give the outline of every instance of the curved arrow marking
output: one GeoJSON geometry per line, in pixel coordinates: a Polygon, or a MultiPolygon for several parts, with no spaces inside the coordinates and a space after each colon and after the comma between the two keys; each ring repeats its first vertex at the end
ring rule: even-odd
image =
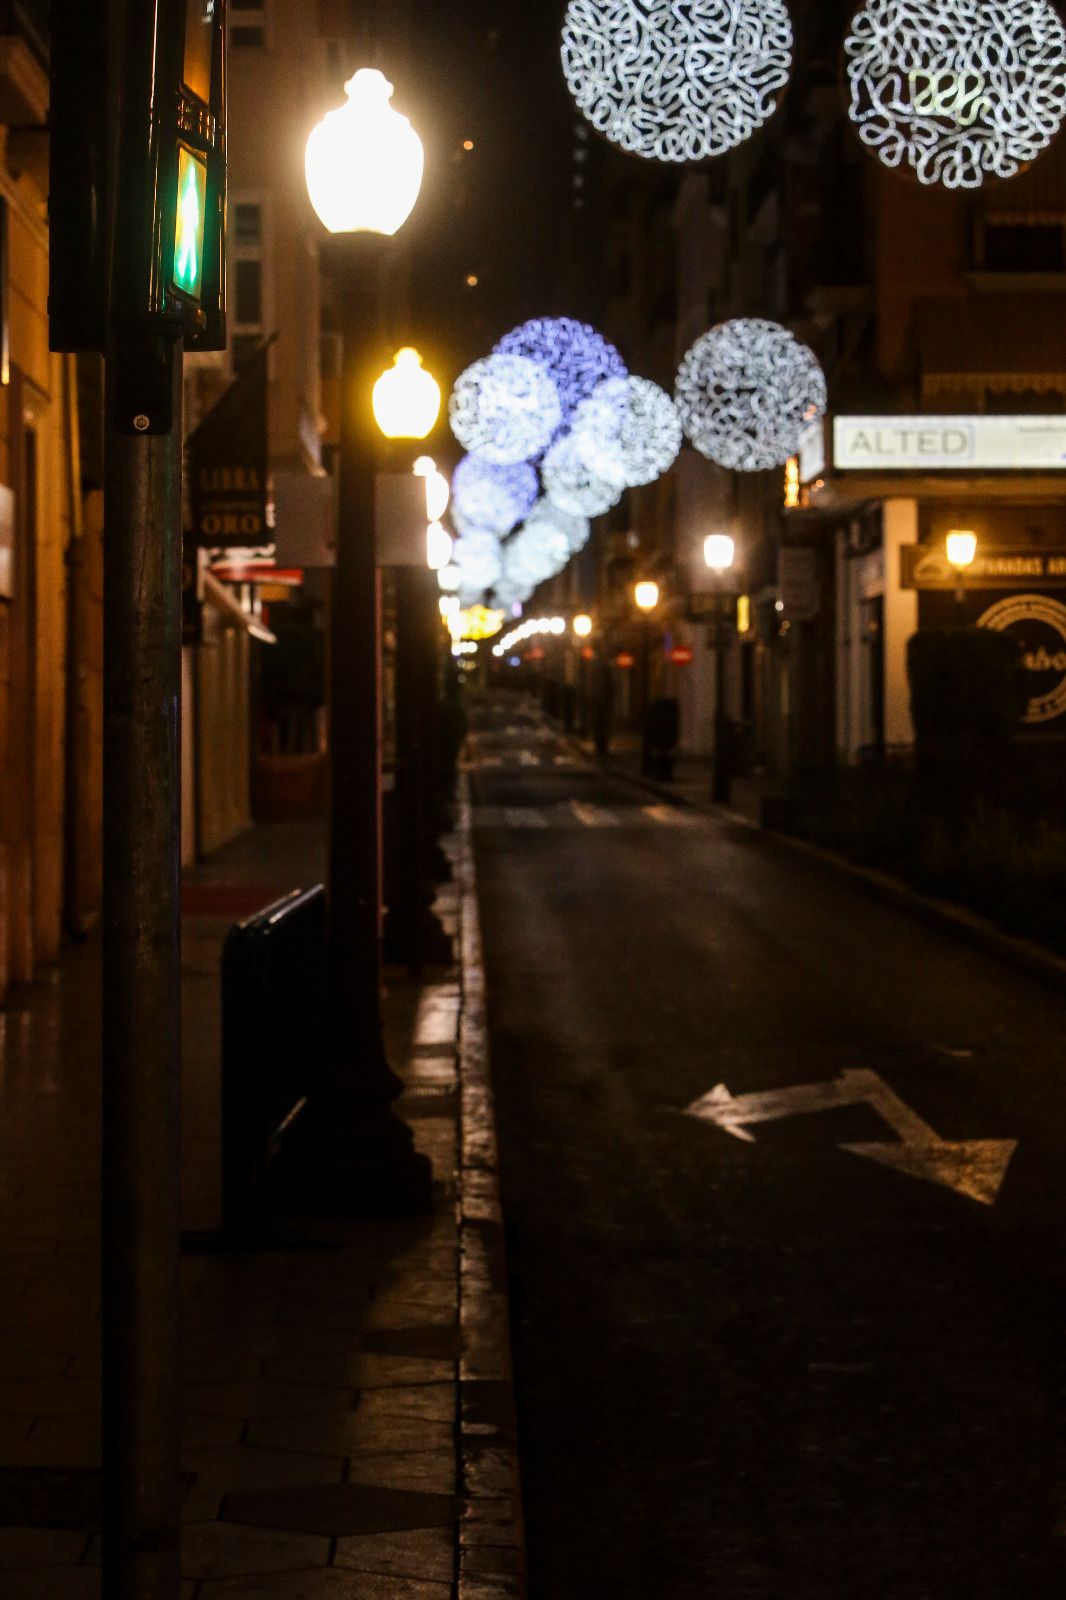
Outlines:
{"type": "Polygon", "coordinates": [[[874,1072],[866,1069],[845,1070],[836,1080],[736,1096],[722,1083],[686,1108],[685,1114],[707,1122],[744,1141],[755,1142],[749,1124],[857,1104],[870,1104],[898,1135],[901,1143],[848,1143],[839,1148],[924,1180],[937,1183],[982,1204],[994,1205],[1018,1141],[1012,1140],[944,1141],[874,1072]]]}

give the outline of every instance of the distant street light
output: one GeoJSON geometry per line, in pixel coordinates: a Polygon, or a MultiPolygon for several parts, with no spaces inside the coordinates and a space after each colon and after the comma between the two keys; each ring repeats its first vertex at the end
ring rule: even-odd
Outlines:
{"type": "Polygon", "coordinates": [[[735,555],[735,542],[730,536],[722,534],[710,534],[704,541],[704,559],[706,566],[719,574],[732,567],[735,555]]]}
{"type": "Polygon", "coordinates": [[[957,622],[963,623],[964,619],[965,596],[964,575],[975,559],[977,547],[977,537],[973,531],[958,529],[947,532],[945,543],[947,560],[955,574],[956,584],[954,597],[957,622]]]}
{"type": "Polygon", "coordinates": [[[441,391],[436,381],[424,368],[422,354],[410,347],[404,347],[395,354],[392,367],[381,374],[373,388],[373,408],[375,419],[383,435],[389,439],[420,440],[426,438],[436,424],[441,404],[441,391]]]}
{"type": "Polygon", "coordinates": [[[590,636],[593,630],[593,625],[592,618],[586,614],[578,614],[573,619],[572,625],[574,634],[581,638],[586,638],[590,636]]]}
{"type": "Polygon", "coordinates": [[[649,719],[651,616],[659,601],[659,586],[655,581],[643,580],[636,583],[633,590],[634,602],[641,613],[640,646],[640,717],[641,739],[641,772],[646,775],[651,771],[650,723],[649,719]]]}
{"type": "Polygon", "coordinates": [[[713,636],[715,659],[714,748],[712,787],[712,800],[727,804],[731,797],[731,780],[732,772],[731,749],[732,732],[726,705],[727,630],[729,599],[722,586],[723,575],[733,568],[735,557],[735,541],[728,535],[719,533],[708,535],[704,541],[704,559],[706,566],[714,572],[717,580],[713,616],[713,636]]]}

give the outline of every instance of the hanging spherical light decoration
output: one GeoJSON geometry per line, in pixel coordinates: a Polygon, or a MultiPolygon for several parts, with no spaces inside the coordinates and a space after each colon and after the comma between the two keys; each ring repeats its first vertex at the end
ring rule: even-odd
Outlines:
{"type": "Polygon", "coordinates": [[[521,606],[529,599],[533,592],[534,585],[521,584],[502,578],[493,586],[490,598],[490,605],[512,613],[515,606],[521,606]]]}
{"type": "Polygon", "coordinates": [[[530,460],[543,452],[560,426],[562,418],[559,394],[546,368],[521,354],[496,353],[476,362],[458,377],[452,392],[449,409],[452,430],[459,443],[491,464],[511,465],[530,460]]]}
{"type": "Polygon", "coordinates": [[[678,373],[675,400],[685,434],[703,455],[730,469],[753,471],[782,465],[797,451],[801,431],[807,423],[824,413],[827,401],[825,377],[813,352],[779,324],[761,319],[738,319],[717,325],[699,339],[684,356],[678,373]]]}
{"type": "Polygon", "coordinates": [[[469,454],[461,458],[452,475],[452,508],[466,527],[485,529],[502,536],[509,532],[530,511],[538,496],[539,488],[536,469],[526,461],[510,465],[499,465],[469,454]]]}
{"type": "Polygon", "coordinates": [[[844,46],[850,99],[849,114],[863,142],[890,168],[909,169],[922,184],[973,190],[990,178],[1010,178],[1048,146],[1066,113],[1066,29],[1048,0],[867,0],[852,22],[844,46]]]}
{"type": "Polygon", "coordinates": [[[554,506],[571,515],[588,517],[602,514],[618,503],[625,485],[617,465],[609,460],[602,463],[604,470],[600,471],[590,467],[582,451],[580,441],[571,433],[562,436],[552,445],[543,460],[541,472],[545,496],[554,506]]]}
{"type": "Polygon", "coordinates": [[[599,385],[591,397],[581,403],[574,416],[572,433],[589,468],[605,476],[617,474],[626,486],[635,487],[653,482],[673,464],[682,444],[682,428],[677,409],[669,395],[648,379],[632,376],[626,379],[610,379],[599,385]]]}
{"type": "Polygon", "coordinates": [[[570,558],[564,537],[553,538],[532,536],[521,530],[504,546],[502,578],[507,583],[533,587],[557,574],[570,558]]]}
{"type": "Polygon", "coordinates": [[[608,377],[626,377],[627,369],[618,350],[591,326],[567,317],[531,319],[508,333],[495,345],[495,353],[522,357],[536,362],[550,374],[560,398],[563,424],[567,423],[577,405],[608,377]]]}
{"type": "Polygon", "coordinates": [[[791,65],[792,27],[784,0],[689,0],[683,5],[661,0],[570,0],[563,23],[562,64],[568,87],[583,115],[607,138],[631,153],[665,162],[693,162],[723,154],[750,136],[776,109],[778,94],[787,82],[791,65]]]}
{"type": "Polygon", "coordinates": [[[494,583],[501,572],[501,546],[495,536],[487,532],[478,532],[463,535],[454,543],[451,560],[460,571],[463,582],[482,590],[494,583]]]}
{"type": "Polygon", "coordinates": [[[570,554],[576,553],[585,547],[590,535],[590,524],[587,515],[568,513],[547,498],[541,498],[533,508],[520,531],[528,531],[550,537],[560,533],[565,536],[570,554]]]}

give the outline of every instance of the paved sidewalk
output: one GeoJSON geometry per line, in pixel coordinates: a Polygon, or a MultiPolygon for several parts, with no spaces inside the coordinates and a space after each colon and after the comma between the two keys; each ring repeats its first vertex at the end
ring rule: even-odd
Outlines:
{"type": "MultiPolygon", "coordinates": [[[[459,1038],[461,971],[458,963],[421,983],[387,972],[386,1031],[390,1059],[407,1083],[397,1107],[434,1165],[433,1214],[404,1222],[291,1222],[262,1252],[198,1249],[184,1254],[184,1600],[245,1596],[265,1600],[501,1600],[522,1590],[516,1469],[506,1423],[471,1415],[460,1428],[460,1263],[459,1038]]],[[[92,940],[71,950],[48,979],[13,995],[0,1027],[0,1600],[96,1600],[100,1594],[99,1187],[99,945],[92,940]]],[[[188,875],[184,900],[183,1214],[186,1227],[208,1235],[219,1221],[218,956],[228,926],[277,894],[321,878],[323,840],[313,826],[256,828],[188,875]]],[[[484,1287],[473,1282],[461,1316],[480,1341],[484,1287]]],[[[459,892],[448,885],[437,906],[448,933],[458,936],[459,892]]],[[[491,1135],[492,1100],[473,1109],[491,1135]]]]}

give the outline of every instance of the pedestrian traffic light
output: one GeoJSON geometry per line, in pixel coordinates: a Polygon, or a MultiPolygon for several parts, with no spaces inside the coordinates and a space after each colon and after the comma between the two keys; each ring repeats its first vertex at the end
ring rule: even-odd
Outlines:
{"type": "Polygon", "coordinates": [[[133,426],[133,415],[150,420],[136,431],[165,431],[161,350],[180,334],[188,350],[222,349],[225,345],[225,205],[226,201],[225,0],[53,0],[52,121],[50,188],[50,337],[53,350],[114,349],[119,355],[119,426],[133,426]]]}

